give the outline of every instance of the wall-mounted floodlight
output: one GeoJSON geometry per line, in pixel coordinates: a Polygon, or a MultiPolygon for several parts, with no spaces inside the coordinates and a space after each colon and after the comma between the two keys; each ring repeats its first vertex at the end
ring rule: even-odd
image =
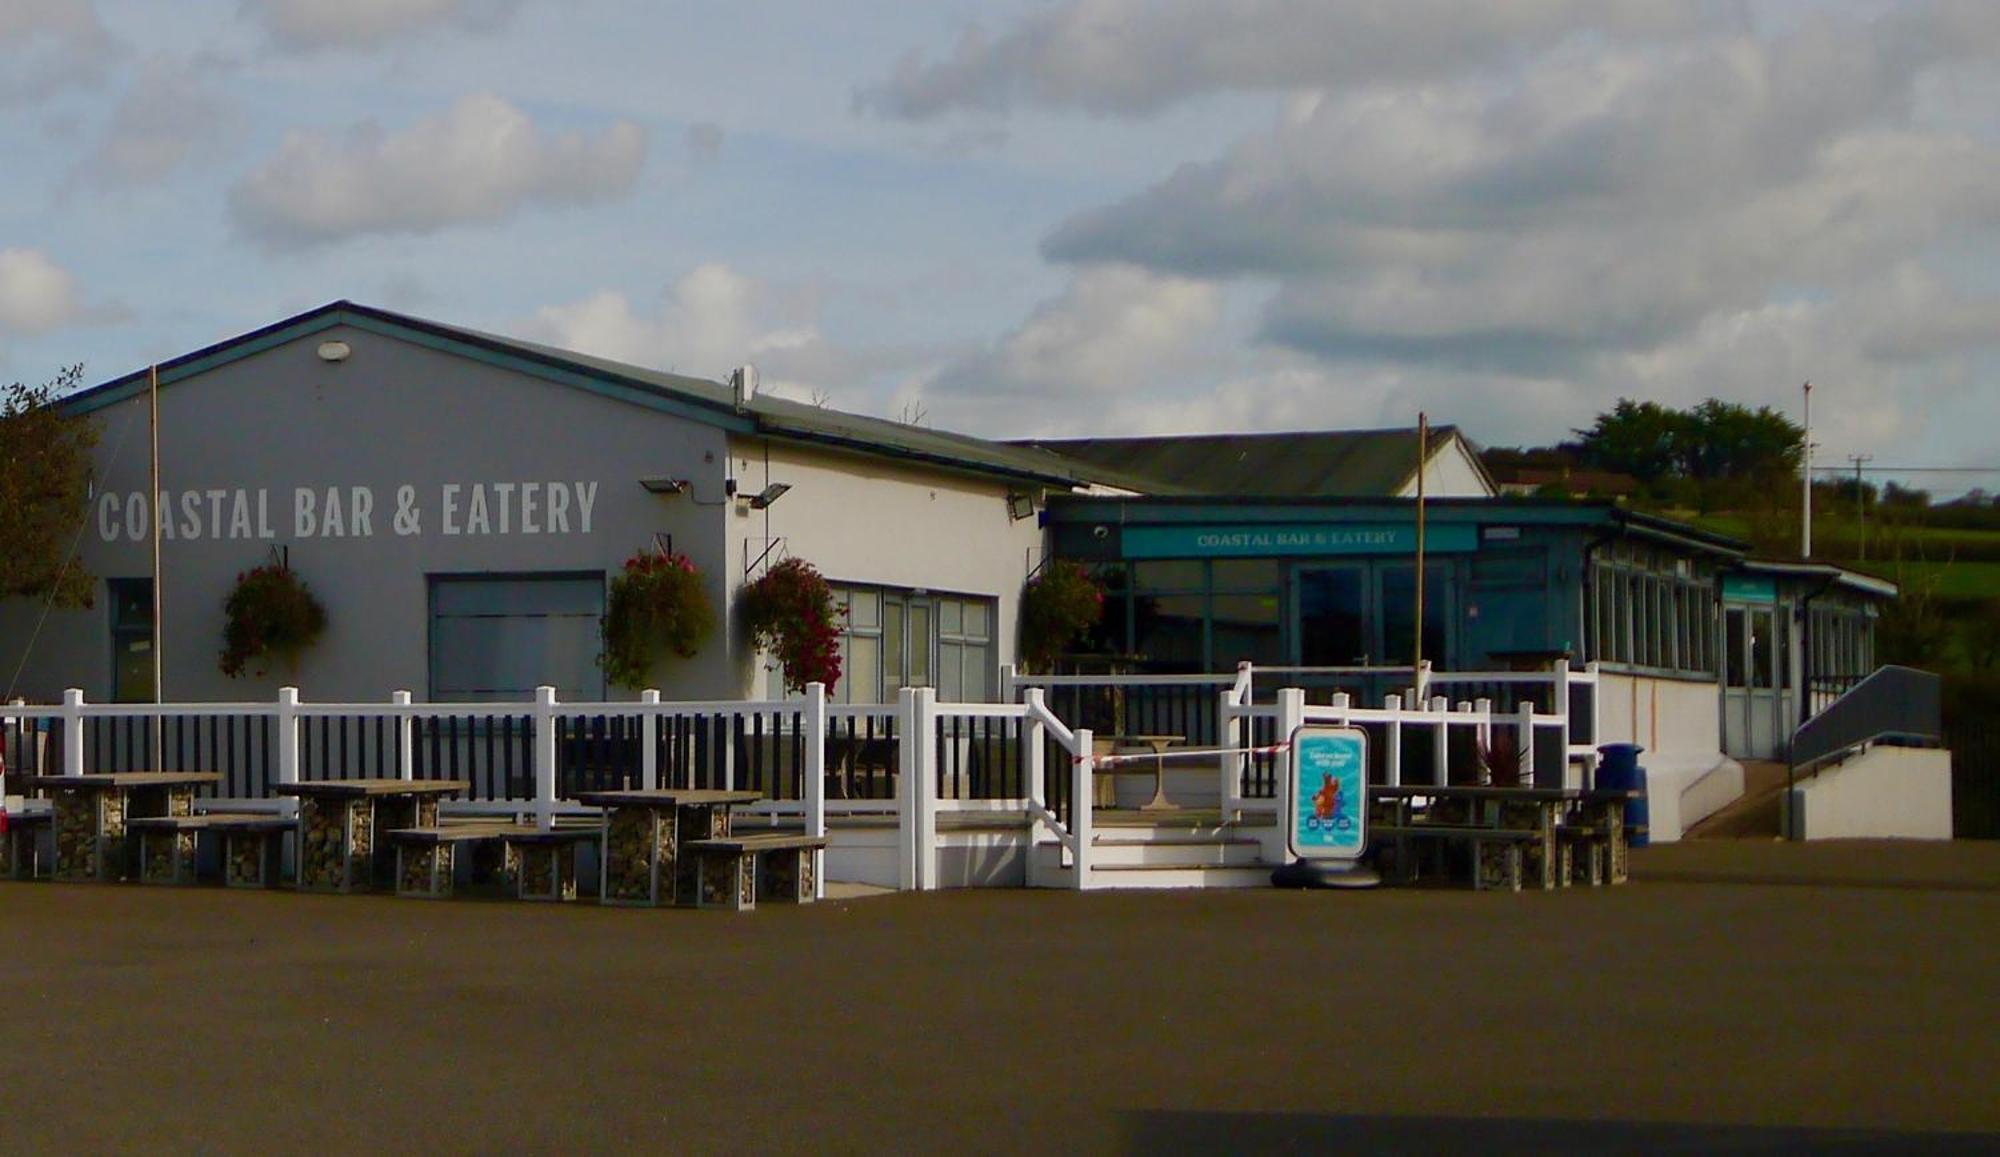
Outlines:
{"type": "Polygon", "coordinates": [[[1008,512],[1011,520],[1018,521],[1032,516],[1035,512],[1033,495],[1025,493],[1009,493],[1006,500],[1008,512]]]}
{"type": "Polygon", "coordinates": [[[773,503],[791,488],[789,484],[779,482],[769,484],[758,493],[749,498],[748,502],[750,509],[765,509],[773,503]]]}
{"type": "Polygon", "coordinates": [[[649,493],[666,495],[685,493],[689,485],[687,480],[668,477],[646,477],[639,480],[641,486],[649,493]]]}

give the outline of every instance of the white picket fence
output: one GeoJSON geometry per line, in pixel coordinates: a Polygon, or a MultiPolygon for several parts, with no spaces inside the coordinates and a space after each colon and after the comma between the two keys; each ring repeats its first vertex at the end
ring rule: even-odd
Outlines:
{"type": "MultiPolygon", "coordinates": [[[[446,809],[459,814],[513,814],[547,827],[575,805],[564,788],[707,786],[763,790],[768,798],[743,812],[746,823],[794,826],[832,839],[836,852],[864,827],[895,828],[894,868],[877,881],[916,891],[942,887],[940,817],[983,822],[1024,846],[1029,882],[1090,889],[1105,882],[1093,874],[1094,780],[1100,756],[1091,729],[1049,707],[1052,690],[1172,692],[1197,764],[1211,768],[1224,817],[1285,805],[1278,748],[1304,723],[1360,726],[1384,739],[1386,783],[1446,782],[1452,735],[1470,733],[1479,750],[1492,750],[1496,732],[1511,731],[1523,782],[1533,782],[1537,735],[1555,735],[1565,785],[1582,785],[1595,765],[1597,670],[1533,672],[1410,672],[1431,695],[1421,702],[1397,693],[1368,708],[1339,693],[1327,705],[1308,705],[1306,690],[1293,686],[1257,703],[1255,670],[1246,664],[1231,676],[1005,676],[1011,703],[944,703],[928,688],[905,688],[894,705],[831,705],[818,684],[797,700],[670,702],[649,690],[636,702],[564,702],[547,686],[527,703],[421,704],[399,691],[386,703],[309,703],[285,687],[271,703],[94,704],[72,689],[59,705],[9,705],[0,717],[9,764],[67,776],[100,770],[222,770],[226,779],[207,807],[288,811],[295,805],[269,788],[306,779],[378,775],[411,779],[470,778],[476,789],[446,809]],[[1497,686],[1524,688],[1536,700],[1504,712],[1486,698],[1451,702],[1440,689],[1497,686]],[[1415,729],[1431,732],[1432,764],[1420,771],[1404,766],[1402,737],[1415,729]],[[1052,874],[1034,868],[1034,847],[1053,845],[1060,868],[1052,874]],[[1588,728],[1574,727],[1573,690],[1589,704],[1588,728]],[[45,766],[51,747],[61,766],[45,766]]],[[[1265,860],[1282,859],[1282,829],[1264,826],[1265,860]]]]}

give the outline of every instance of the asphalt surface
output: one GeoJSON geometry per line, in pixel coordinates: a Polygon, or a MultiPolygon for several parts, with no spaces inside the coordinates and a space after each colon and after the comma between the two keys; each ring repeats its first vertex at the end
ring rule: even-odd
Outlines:
{"type": "Polygon", "coordinates": [[[742,914],[181,889],[0,883],[0,1152],[674,1151],[1187,1152],[1901,1151],[1986,1153],[2000,1149],[2000,845],[1714,843],[1649,849],[1628,887],[1514,895],[1428,889],[1323,892],[1095,893],[976,891],[870,897],[742,914]]]}

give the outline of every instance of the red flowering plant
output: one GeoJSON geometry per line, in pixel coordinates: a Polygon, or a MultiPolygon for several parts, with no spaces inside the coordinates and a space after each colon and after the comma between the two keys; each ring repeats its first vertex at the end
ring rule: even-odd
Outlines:
{"type": "Polygon", "coordinates": [[[604,645],[600,663],[613,685],[640,690],[663,649],[686,659],[696,654],[714,628],[715,614],[699,572],[687,555],[658,551],[644,551],[626,560],[620,573],[612,580],[602,628],[604,645]]]}
{"type": "Polygon", "coordinates": [[[803,559],[788,558],[770,567],[762,576],[744,586],[739,601],[744,627],[757,645],[772,652],[782,666],[787,692],[802,692],[808,683],[821,682],[831,693],[842,672],[838,615],[830,586],[815,568],[803,559]]]}
{"type": "Polygon", "coordinates": [[[276,656],[289,668],[296,664],[298,653],[315,643],[327,625],[326,611],[294,571],[282,563],[270,563],[239,574],[225,605],[224,647],[218,663],[226,676],[241,677],[248,666],[255,664],[254,676],[264,675],[269,657],[276,656]]]}
{"type": "Polygon", "coordinates": [[[1062,652],[1098,622],[1103,612],[1103,591],[1079,563],[1060,559],[1051,561],[1028,580],[1023,589],[1020,613],[1020,655],[1025,666],[1032,671],[1049,672],[1062,652]]]}

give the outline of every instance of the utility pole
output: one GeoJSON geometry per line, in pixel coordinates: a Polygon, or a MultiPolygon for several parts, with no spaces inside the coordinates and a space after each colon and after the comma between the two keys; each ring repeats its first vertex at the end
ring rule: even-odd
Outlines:
{"type": "Polygon", "coordinates": [[[1801,559],[1810,560],[1812,552],[1812,452],[1810,406],[1811,385],[1809,381],[1803,384],[1804,416],[1802,440],[1802,524],[1801,559]]]}
{"type": "Polygon", "coordinates": [[[1862,472],[1863,464],[1872,460],[1872,455],[1862,454],[1855,454],[1848,456],[1855,468],[1855,483],[1857,510],[1857,547],[1861,561],[1866,559],[1865,503],[1865,491],[1863,487],[1862,472]]]}

